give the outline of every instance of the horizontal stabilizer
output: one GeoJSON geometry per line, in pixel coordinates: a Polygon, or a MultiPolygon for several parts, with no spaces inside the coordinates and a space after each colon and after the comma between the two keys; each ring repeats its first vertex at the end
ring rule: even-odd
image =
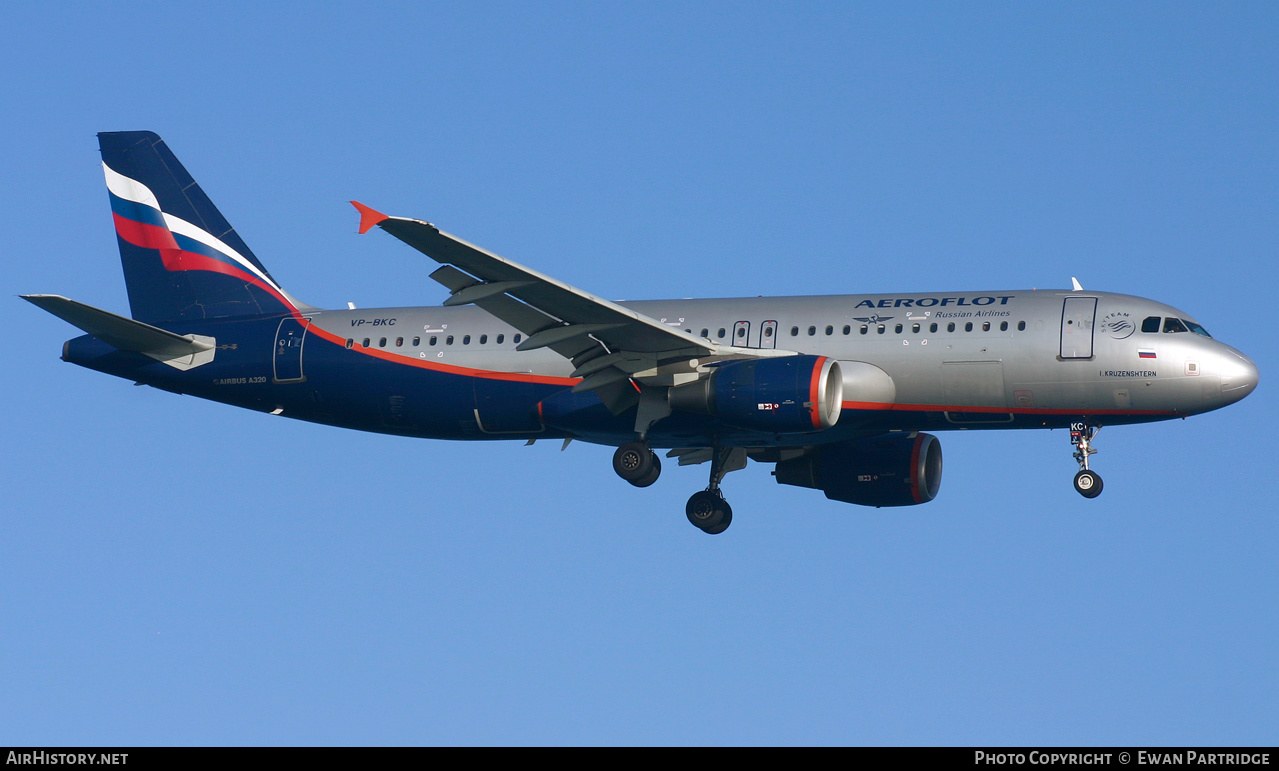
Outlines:
{"type": "Polygon", "coordinates": [[[159,328],[56,295],[20,295],[24,299],[81,329],[96,338],[118,349],[145,354],[162,361],[192,356],[215,348],[212,342],[180,336],[159,328]]]}

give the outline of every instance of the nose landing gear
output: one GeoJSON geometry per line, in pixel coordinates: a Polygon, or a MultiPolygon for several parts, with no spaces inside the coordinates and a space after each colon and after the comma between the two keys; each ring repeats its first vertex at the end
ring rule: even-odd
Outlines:
{"type": "Polygon", "coordinates": [[[1092,441],[1101,428],[1100,426],[1091,426],[1082,422],[1071,423],[1070,430],[1071,443],[1076,449],[1073,455],[1079,465],[1080,469],[1074,478],[1074,486],[1077,492],[1086,498],[1095,498],[1102,492],[1103,486],[1101,477],[1095,472],[1089,469],[1089,456],[1098,452],[1092,445],[1092,441]]]}

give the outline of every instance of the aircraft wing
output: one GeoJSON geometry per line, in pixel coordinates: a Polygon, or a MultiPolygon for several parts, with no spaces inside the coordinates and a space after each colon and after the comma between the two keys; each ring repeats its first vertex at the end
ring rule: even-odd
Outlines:
{"type": "Polygon", "coordinates": [[[581,290],[457,238],[422,220],[390,217],[352,201],[361,214],[360,233],[377,226],[444,265],[430,276],[450,290],[451,296],[443,305],[475,304],[527,335],[516,350],[548,347],[572,361],[576,368],[572,376],[584,378],[574,391],[595,391],[615,413],[637,403],[639,391],[634,384],[668,386],[699,380],[707,361],[787,353],[725,347],[581,290]]]}

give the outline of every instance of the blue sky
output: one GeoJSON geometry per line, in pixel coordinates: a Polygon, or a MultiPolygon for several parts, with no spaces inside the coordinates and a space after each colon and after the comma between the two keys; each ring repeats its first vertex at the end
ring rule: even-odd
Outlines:
{"type": "Polygon", "coordinates": [[[1276,342],[1269,322],[1279,233],[1279,12],[1273,4],[379,3],[362,6],[224,2],[206,7],[145,2],[20,4],[6,9],[0,56],[5,121],[2,325],[10,332],[3,389],[3,552],[0,575],[0,744],[1094,744],[1169,745],[1276,744],[1279,683],[1273,400],[1276,342]],[[657,486],[638,491],[613,476],[606,447],[414,441],[301,424],[146,389],[58,361],[72,328],[15,297],[45,291],[127,313],[94,133],[135,128],[159,132],[279,281],[295,296],[318,306],[434,305],[446,297],[421,256],[381,233],[357,237],[353,197],[388,213],[416,217],[606,298],[983,290],[1084,286],[1153,297],[1181,308],[1259,363],[1263,385],[1240,405],[1185,421],[1103,430],[1095,462],[1107,489],[1088,502],[1070,488],[1075,467],[1064,432],[944,433],[946,473],[938,500],[911,510],[865,510],[775,483],[763,465],[727,477],[735,525],[716,539],[693,530],[681,512],[706,470],[669,465],[657,486]]]}

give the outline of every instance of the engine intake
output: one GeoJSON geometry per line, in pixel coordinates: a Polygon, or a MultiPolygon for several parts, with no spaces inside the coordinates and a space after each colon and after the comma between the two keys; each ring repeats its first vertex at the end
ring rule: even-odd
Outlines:
{"type": "Polygon", "coordinates": [[[920,433],[913,436],[885,434],[880,436],[818,447],[801,457],[777,463],[774,473],[778,483],[822,490],[828,499],[876,507],[917,505],[933,500],[939,491],[942,471],[941,443],[932,435],[920,433]]]}
{"type": "Polygon", "coordinates": [[[673,409],[707,414],[735,427],[779,433],[811,432],[833,427],[838,420],[842,409],[843,381],[838,361],[823,356],[797,355],[772,358],[737,360],[720,365],[705,379],[671,388],[669,402],[673,409]]]}

